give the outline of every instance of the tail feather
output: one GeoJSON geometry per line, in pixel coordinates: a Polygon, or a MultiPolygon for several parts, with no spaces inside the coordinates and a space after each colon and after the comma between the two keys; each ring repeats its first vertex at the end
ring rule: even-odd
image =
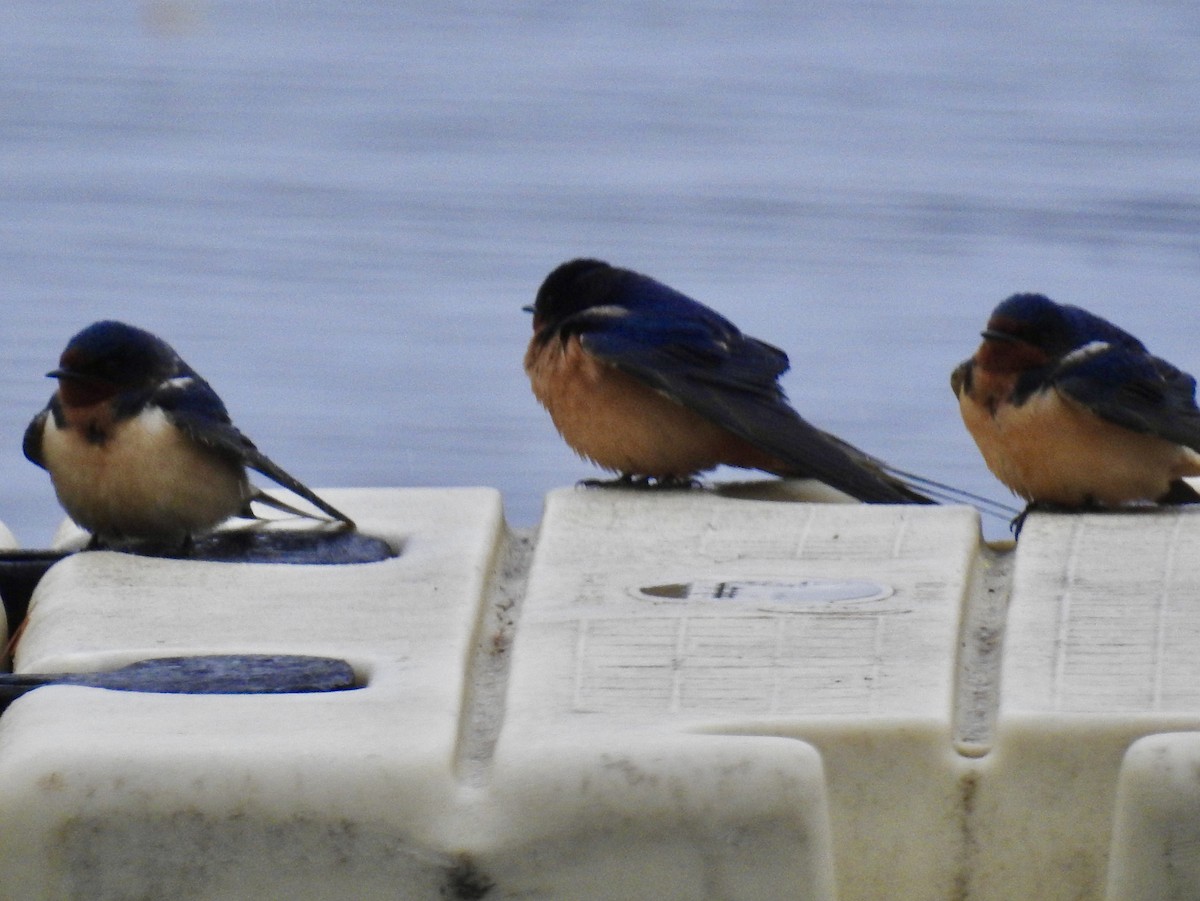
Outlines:
{"type": "MultiPolygon", "coordinates": [[[[355,528],[355,524],[351,518],[322,499],[310,489],[260,452],[255,449],[252,453],[247,454],[246,465],[271,479],[283,487],[312,504],[332,519],[342,522],[351,528],[355,528]]],[[[292,512],[308,518],[316,518],[309,514],[267,496],[260,492],[260,496],[252,499],[288,512],[292,512]]]]}
{"type": "MultiPolygon", "coordinates": [[[[324,517],[316,517],[310,512],[291,505],[260,490],[256,489],[254,494],[249,498],[239,515],[243,518],[250,519],[263,519],[253,511],[251,504],[258,503],[281,512],[308,519],[318,519],[322,521],[326,521],[324,517]]],[[[345,523],[348,521],[339,517],[335,520],[345,523]]]]}
{"type": "Polygon", "coordinates": [[[963,503],[976,506],[982,513],[1008,521],[1019,511],[1002,503],[890,465],[831,433],[815,430],[844,457],[845,462],[826,474],[815,470],[808,455],[779,455],[789,469],[776,474],[814,477],[867,503],[902,503],[935,504],[940,502],[963,503]]]}
{"type": "Polygon", "coordinates": [[[1002,519],[1009,520],[1020,512],[1019,509],[987,497],[926,478],[888,465],[885,470],[891,475],[908,483],[919,485],[932,496],[943,502],[960,503],[976,506],[982,513],[1002,519]]]}
{"type": "Polygon", "coordinates": [[[1158,499],[1157,503],[1165,505],[1186,505],[1200,502],[1200,495],[1194,487],[1183,479],[1175,479],[1170,485],[1168,492],[1158,499]]]}

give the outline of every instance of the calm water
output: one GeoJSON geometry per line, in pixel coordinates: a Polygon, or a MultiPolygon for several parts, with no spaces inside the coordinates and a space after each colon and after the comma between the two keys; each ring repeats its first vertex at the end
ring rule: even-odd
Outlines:
{"type": "Polygon", "coordinates": [[[916,2],[511,4],[481,12],[473,4],[179,0],[111,3],[11,0],[0,6],[0,337],[0,516],[28,547],[44,544],[61,516],[46,477],[20,456],[21,432],[53,388],[45,377],[70,334],[99,317],[123,318],[164,335],[223,395],[236,421],[267,452],[308,483],[321,486],[489,485],[501,488],[513,523],[535,523],[545,491],[596,473],[568,452],[531,396],[519,363],[530,324],[521,310],[551,267],[571,256],[591,254],[659,276],[792,354],[786,390],[808,418],[900,466],[1001,499],[1007,494],[988,474],[958,419],[947,372],[973,349],[989,308],[1014,290],[1039,290],[1115,318],[1183,368],[1200,371],[1200,6],[1190,2],[1106,2],[1078,8],[951,0],[916,2]]]}

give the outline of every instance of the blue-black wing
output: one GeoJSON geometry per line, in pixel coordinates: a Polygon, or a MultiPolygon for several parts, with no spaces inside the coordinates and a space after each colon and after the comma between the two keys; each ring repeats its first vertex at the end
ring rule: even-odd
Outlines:
{"type": "Polygon", "coordinates": [[[656,281],[631,273],[611,305],[590,308],[564,321],[561,332],[578,334],[583,347],[597,358],[633,376],[673,400],[707,418],[780,461],[787,469],[780,474],[817,479],[863,501],[878,503],[931,503],[929,499],[884,472],[872,457],[809,424],[791,408],[777,380],[789,368],[784,351],[742,333],[719,314],[656,281]]]}
{"type": "MultiPolygon", "coordinates": [[[[180,375],[158,387],[150,401],[161,407],[175,425],[196,442],[209,448],[238,464],[251,468],[304,499],[333,518],[354,526],[350,518],[323,500],[310,489],[259,451],[252,441],[234,426],[222,401],[205,380],[185,366],[180,375]]],[[[265,498],[266,503],[277,504],[273,499],[265,498]]],[[[283,504],[283,509],[299,512],[283,504]]]]}
{"type": "Polygon", "coordinates": [[[1200,412],[1195,401],[1196,379],[1166,361],[1127,345],[1098,343],[1089,354],[1087,348],[1066,357],[1050,375],[1050,381],[1064,394],[1085,406],[1105,420],[1139,433],[1150,434],[1200,451],[1200,412]]]}

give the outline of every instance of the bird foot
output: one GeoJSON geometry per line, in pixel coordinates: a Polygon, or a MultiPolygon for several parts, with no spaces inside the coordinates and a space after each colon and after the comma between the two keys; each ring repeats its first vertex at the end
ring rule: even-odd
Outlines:
{"type": "Polygon", "coordinates": [[[82,550],[89,551],[108,550],[143,556],[177,559],[188,559],[194,556],[197,550],[196,542],[192,535],[186,534],[178,541],[173,542],[148,538],[129,538],[121,536],[113,536],[101,537],[94,533],[82,550]]]}
{"type": "Polygon", "coordinates": [[[688,477],[677,477],[657,478],[648,476],[625,474],[613,479],[585,479],[577,483],[580,487],[591,488],[620,488],[646,491],[651,490],[689,490],[701,487],[702,483],[698,480],[688,477]]]}
{"type": "Polygon", "coordinates": [[[1033,512],[1064,514],[1115,512],[1112,508],[1106,507],[1089,498],[1081,505],[1073,506],[1037,501],[1028,503],[1022,512],[1011,521],[1010,526],[1014,539],[1018,539],[1028,516],[1033,512]]]}
{"type": "Polygon", "coordinates": [[[702,488],[704,484],[698,479],[687,477],[671,477],[673,478],[660,479],[656,481],[653,487],[658,490],[692,490],[702,488]]]}

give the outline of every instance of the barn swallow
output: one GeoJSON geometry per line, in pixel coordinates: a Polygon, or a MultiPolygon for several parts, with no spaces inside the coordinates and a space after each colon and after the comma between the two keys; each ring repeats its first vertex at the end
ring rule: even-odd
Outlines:
{"type": "Polygon", "coordinates": [[[577,259],[559,266],[544,280],[531,307],[534,331],[523,362],[534,392],[568,445],[579,455],[620,476],[618,482],[680,483],[722,464],[786,476],[817,479],[863,501],[874,503],[934,503],[930,498],[908,486],[893,469],[842,440],[811,425],[792,409],[777,381],[790,365],[784,351],[744,334],[718,313],[650,277],[591,259],[577,259]]]}
{"type": "Polygon", "coordinates": [[[145,331],[113,320],[91,324],[70,340],[56,369],[46,375],[58,380],[58,389],[25,431],[23,448],[26,458],[49,472],[60,502],[74,522],[92,533],[91,547],[132,539],[182,547],[232,516],[254,517],[251,501],[306,515],[251,486],[245,468],[255,469],[350,528],[353,522],[261,453],[232,423],[221,398],[167,343],[145,331]]]}
{"type": "Polygon", "coordinates": [[[1080,308],[1058,304],[1039,294],[1017,294],[1002,302],[990,316],[979,350],[955,369],[950,379],[965,423],[993,474],[1030,505],[1072,509],[1109,508],[1144,502],[1175,504],[1200,502],[1200,496],[1183,478],[1200,474],[1200,413],[1195,402],[1195,379],[1149,352],[1138,339],[1107,321],[1080,308]]]}

